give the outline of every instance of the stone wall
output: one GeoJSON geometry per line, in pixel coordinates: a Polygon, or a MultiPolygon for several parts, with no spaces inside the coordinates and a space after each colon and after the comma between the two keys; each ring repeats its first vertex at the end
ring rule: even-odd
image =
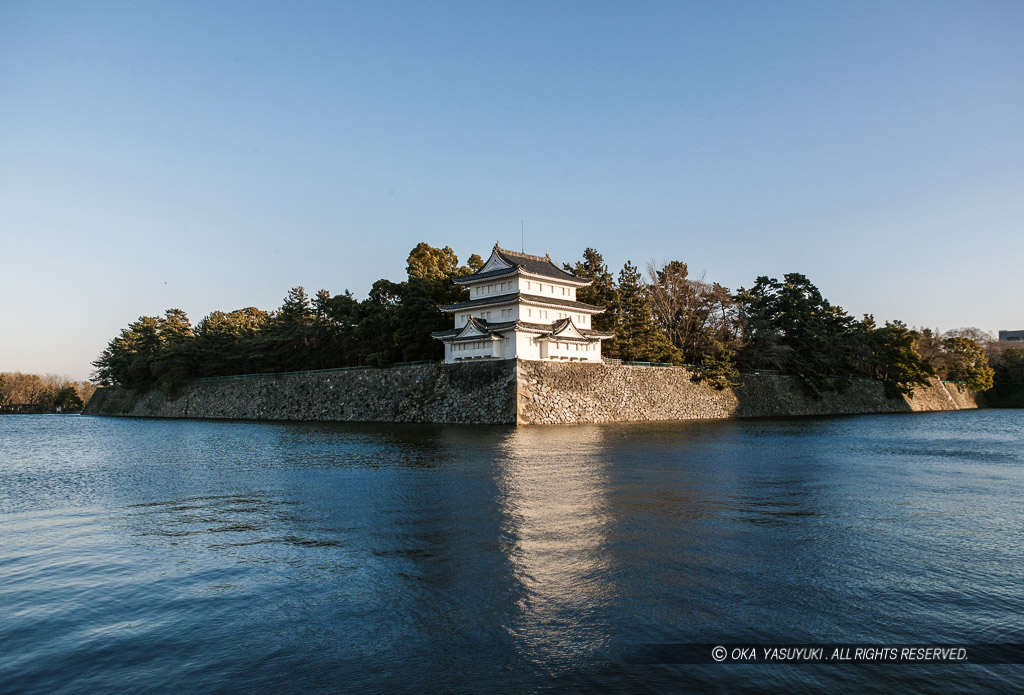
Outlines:
{"type": "Polygon", "coordinates": [[[977,407],[973,394],[960,387],[935,381],[930,387],[915,389],[912,397],[888,398],[880,381],[853,380],[843,391],[827,391],[815,398],[797,377],[773,375],[744,375],[741,388],[718,390],[707,384],[693,382],[693,373],[685,369],[574,363],[520,362],[518,366],[518,424],[540,424],[724,418],[826,415],[948,410],[977,407]]]}
{"type": "Polygon", "coordinates": [[[916,389],[912,397],[887,398],[881,382],[854,380],[844,391],[828,391],[814,398],[797,377],[770,375],[745,375],[742,388],[722,390],[692,380],[693,374],[687,369],[504,360],[397,367],[386,369],[346,370],[205,380],[190,385],[171,397],[156,390],[143,394],[117,388],[99,389],[87,405],[86,414],[186,418],[507,424],[540,424],[852,414],[977,408],[974,394],[958,386],[935,382],[929,387],[916,389]]]}
{"type": "Polygon", "coordinates": [[[199,380],[170,397],[156,390],[143,394],[120,388],[98,389],[87,406],[85,414],[154,417],[225,419],[510,424],[515,422],[515,371],[513,361],[491,361],[466,364],[405,366],[385,369],[343,370],[199,380]]]}

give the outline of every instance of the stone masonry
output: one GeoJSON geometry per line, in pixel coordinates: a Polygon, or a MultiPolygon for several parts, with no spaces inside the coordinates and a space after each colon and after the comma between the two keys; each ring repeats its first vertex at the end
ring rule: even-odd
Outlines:
{"type": "Polygon", "coordinates": [[[220,419],[503,424],[516,425],[882,413],[977,408],[975,396],[962,388],[936,381],[929,387],[916,389],[912,397],[888,398],[880,382],[855,380],[843,391],[826,391],[818,398],[809,393],[798,378],[774,375],[746,375],[741,388],[720,390],[694,380],[689,369],[595,364],[505,360],[449,364],[412,365],[380,369],[335,370],[289,374],[234,377],[197,381],[170,395],[157,391],[139,393],[114,387],[97,390],[86,409],[86,414],[149,417],[220,419]]]}

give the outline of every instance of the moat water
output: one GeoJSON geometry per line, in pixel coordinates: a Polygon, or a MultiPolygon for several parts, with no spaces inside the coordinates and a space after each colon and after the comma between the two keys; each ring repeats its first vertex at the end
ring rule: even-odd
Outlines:
{"type": "Polygon", "coordinates": [[[810,419],[544,427],[381,426],[134,420],[79,416],[11,416],[0,419],[0,693],[96,693],[883,692],[1021,692],[1024,665],[751,665],[636,663],[629,656],[645,645],[733,643],[1023,643],[1024,624],[1024,411],[987,411],[810,419]]]}

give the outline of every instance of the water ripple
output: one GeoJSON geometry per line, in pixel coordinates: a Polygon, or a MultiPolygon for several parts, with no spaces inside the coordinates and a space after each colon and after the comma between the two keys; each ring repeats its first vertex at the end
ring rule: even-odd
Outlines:
{"type": "Polygon", "coordinates": [[[929,415],[535,428],[260,424],[31,416],[4,419],[0,442],[0,692],[24,693],[559,692],[1011,692],[1021,667],[796,667],[628,665],[624,658],[639,644],[701,642],[1024,642],[1019,616],[1023,614],[1024,523],[1019,502],[1024,491],[1024,423],[1018,411],[988,411],[929,415]]]}

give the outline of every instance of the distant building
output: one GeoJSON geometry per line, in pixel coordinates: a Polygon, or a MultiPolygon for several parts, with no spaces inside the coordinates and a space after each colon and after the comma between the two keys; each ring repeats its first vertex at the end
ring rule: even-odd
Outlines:
{"type": "Polygon", "coordinates": [[[543,257],[509,251],[496,244],[482,268],[474,274],[453,280],[469,290],[471,298],[458,304],[442,306],[441,310],[455,315],[455,329],[432,333],[433,337],[445,343],[445,363],[482,359],[510,359],[601,362],[601,341],[614,337],[611,333],[591,329],[591,316],[605,312],[605,308],[576,301],[576,289],[592,284],[590,280],[582,279],[556,266],[547,255],[543,257]]]}
{"type": "Polygon", "coordinates": [[[1000,341],[1017,342],[1024,342],[1024,330],[1000,330],[998,336],[1000,341]]]}

